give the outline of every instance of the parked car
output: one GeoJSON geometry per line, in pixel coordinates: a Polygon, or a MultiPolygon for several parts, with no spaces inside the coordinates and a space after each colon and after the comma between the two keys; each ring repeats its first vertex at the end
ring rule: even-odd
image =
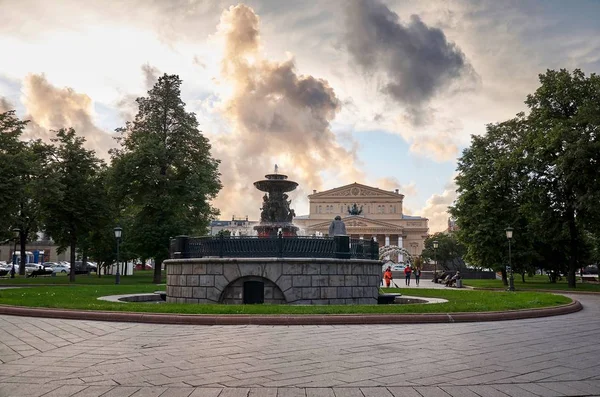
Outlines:
{"type": "Polygon", "coordinates": [[[25,271],[26,273],[30,273],[34,271],[35,270],[43,270],[52,269],[49,267],[45,267],[47,266],[37,263],[27,263],[25,266],[25,271]]]}
{"type": "Polygon", "coordinates": [[[147,264],[143,265],[142,263],[139,263],[135,265],[135,270],[151,270],[154,268],[151,265],[147,264]]]}
{"type": "Polygon", "coordinates": [[[54,264],[51,268],[53,271],[53,273],[69,273],[71,268],[64,265],[58,264],[54,264]]]}
{"type": "Polygon", "coordinates": [[[91,263],[92,262],[88,262],[84,265],[82,261],[76,261],[75,264],[75,270],[77,273],[86,272],[97,272],[97,267],[96,265],[91,263]]]}

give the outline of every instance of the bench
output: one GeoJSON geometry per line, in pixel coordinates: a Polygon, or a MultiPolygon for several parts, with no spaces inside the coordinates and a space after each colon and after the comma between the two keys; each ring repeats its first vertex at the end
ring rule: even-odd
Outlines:
{"type": "Polygon", "coordinates": [[[2,269],[1,271],[0,269],[0,277],[8,277],[9,271],[9,270],[2,269]]]}
{"type": "Polygon", "coordinates": [[[584,274],[580,276],[582,282],[588,281],[592,281],[593,282],[597,281],[597,276],[592,274],[584,274]]]}
{"type": "Polygon", "coordinates": [[[49,269],[48,270],[44,269],[40,269],[38,270],[33,270],[30,274],[25,277],[30,278],[34,278],[40,276],[52,276],[53,272],[53,270],[49,269]]]}

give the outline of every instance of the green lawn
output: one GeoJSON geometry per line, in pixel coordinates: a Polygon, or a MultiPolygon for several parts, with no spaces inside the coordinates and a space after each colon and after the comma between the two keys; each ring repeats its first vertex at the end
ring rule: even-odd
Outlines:
{"type": "MultiPolygon", "coordinates": [[[[4,278],[0,278],[0,286],[31,284],[73,284],[69,282],[69,275],[60,273],[53,277],[44,276],[44,277],[29,278],[17,275],[14,279],[4,278]]],[[[74,284],[83,285],[115,285],[115,276],[109,275],[103,275],[99,278],[95,272],[88,275],[76,275],[76,280],[74,284]]],[[[153,280],[153,270],[140,271],[134,271],[134,275],[124,276],[119,277],[121,285],[128,285],[151,284],[153,280]]],[[[163,283],[166,283],[166,274],[164,270],[162,273],[163,283]]]]}
{"type": "MultiPolygon", "coordinates": [[[[547,276],[537,275],[532,277],[526,276],[524,284],[522,281],[521,275],[515,275],[514,283],[516,290],[530,290],[534,289],[543,290],[570,291],[587,291],[600,292],[600,284],[588,282],[583,283],[578,280],[575,289],[569,288],[565,277],[555,283],[550,283],[547,276]]],[[[464,285],[479,288],[497,288],[502,289],[507,288],[503,285],[501,280],[476,280],[466,279],[462,281],[464,285]]]]}
{"type": "MultiPolygon", "coordinates": [[[[425,305],[421,304],[401,305],[325,305],[321,306],[275,305],[220,305],[214,304],[196,305],[192,304],[120,303],[98,301],[98,297],[107,295],[152,292],[157,290],[157,286],[150,284],[145,285],[94,285],[48,286],[0,290],[0,304],[36,307],[47,307],[77,309],[169,313],[202,314],[333,314],[370,313],[433,313],[495,311],[545,307],[569,303],[571,300],[563,296],[546,293],[526,292],[512,293],[491,291],[433,290],[423,289],[418,291],[410,290],[410,296],[434,297],[448,299],[448,303],[425,305]]],[[[399,292],[399,289],[385,289],[385,292],[399,292]]]]}

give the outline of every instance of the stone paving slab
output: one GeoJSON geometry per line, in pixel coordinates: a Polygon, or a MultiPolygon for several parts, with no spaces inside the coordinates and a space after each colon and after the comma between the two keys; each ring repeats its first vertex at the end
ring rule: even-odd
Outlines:
{"type": "Polygon", "coordinates": [[[600,346],[597,342],[600,328],[600,296],[578,295],[585,309],[576,313],[556,317],[481,323],[291,326],[235,325],[231,326],[171,325],[68,320],[0,315],[0,397],[59,396],[212,397],[263,396],[270,397],[465,396],[600,396],[600,346]]]}

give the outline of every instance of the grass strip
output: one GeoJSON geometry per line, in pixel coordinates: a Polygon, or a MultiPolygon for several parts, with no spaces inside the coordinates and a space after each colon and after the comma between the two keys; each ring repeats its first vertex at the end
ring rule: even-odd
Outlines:
{"type": "Polygon", "coordinates": [[[548,293],[530,292],[510,292],[423,289],[409,291],[390,288],[383,292],[401,292],[405,295],[448,299],[448,303],[434,304],[359,305],[267,305],[180,304],[168,303],[159,304],[153,303],[117,303],[96,300],[99,296],[154,292],[158,288],[154,285],[102,285],[96,286],[82,285],[72,286],[46,286],[0,290],[0,304],[20,306],[90,310],[196,314],[357,314],[380,313],[441,313],[499,311],[557,306],[571,302],[569,298],[548,293]]]}
{"type": "MultiPolygon", "coordinates": [[[[520,275],[515,275],[514,284],[516,290],[546,290],[570,292],[582,291],[589,292],[600,292],[600,284],[591,282],[576,282],[576,288],[570,288],[568,285],[565,277],[555,283],[549,282],[548,276],[541,276],[539,275],[531,277],[525,276],[525,282],[523,282],[520,275]]],[[[503,285],[501,280],[489,279],[480,280],[466,279],[462,281],[464,285],[476,288],[493,288],[504,289],[507,287],[503,285]]]]}
{"type": "MultiPolygon", "coordinates": [[[[70,283],[68,274],[59,273],[54,276],[48,276],[32,278],[27,278],[23,276],[16,275],[15,279],[6,278],[0,279],[0,286],[10,286],[43,284],[50,285],[74,285],[115,285],[115,276],[111,275],[103,275],[99,278],[95,272],[88,275],[83,274],[77,275],[74,283],[70,283]]],[[[134,275],[120,276],[120,285],[143,285],[152,284],[153,278],[153,271],[135,271],[134,275]]],[[[167,283],[164,270],[162,274],[163,283],[167,283]]]]}

